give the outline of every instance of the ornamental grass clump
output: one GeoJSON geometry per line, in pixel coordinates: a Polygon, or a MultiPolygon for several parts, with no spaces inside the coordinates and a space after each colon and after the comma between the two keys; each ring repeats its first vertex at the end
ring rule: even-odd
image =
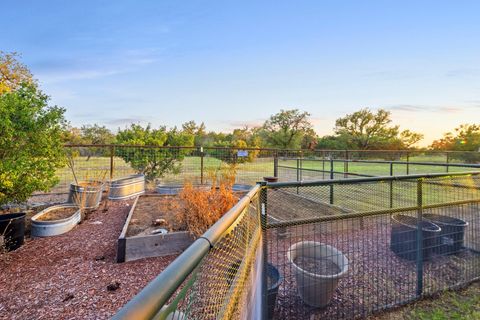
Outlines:
{"type": "Polygon", "coordinates": [[[187,228],[185,229],[197,236],[201,235],[237,203],[238,199],[232,189],[233,179],[221,179],[217,187],[217,180],[213,178],[211,187],[207,189],[194,187],[192,183],[188,182],[185,184],[180,196],[182,203],[180,210],[178,210],[178,215],[177,220],[187,228]]]}

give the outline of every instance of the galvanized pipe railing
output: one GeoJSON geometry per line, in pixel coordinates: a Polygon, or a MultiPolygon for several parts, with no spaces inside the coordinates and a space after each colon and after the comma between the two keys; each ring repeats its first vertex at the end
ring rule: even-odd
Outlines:
{"type": "Polygon", "coordinates": [[[232,226],[260,189],[260,184],[257,184],[233,207],[209,229],[190,246],[153,280],[140,292],[122,308],[119,311],[113,318],[117,320],[146,319],[152,319],[199,264],[202,260],[221,238],[228,229],[232,226]]]}
{"type": "Polygon", "coordinates": [[[270,188],[299,187],[304,186],[314,186],[346,184],[354,184],[359,183],[380,181],[403,180],[411,180],[423,178],[445,177],[460,176],[475,176],[480,175],[480,171],[473,171],[471,172],[440,173],[422,174],[409,175],[393,176],[385,176],[367,177],[346,179],[336,180],[328,180],[306,181],[279,182],[271,183],[267,183],[267,187],[270,188]]]}

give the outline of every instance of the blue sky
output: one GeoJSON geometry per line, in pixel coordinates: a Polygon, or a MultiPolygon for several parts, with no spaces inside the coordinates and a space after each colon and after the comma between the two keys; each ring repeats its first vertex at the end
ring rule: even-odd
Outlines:
{"type": "Polygon", "coordinates": [[[331,134],[336,118],[364,107],[390,109],[396,125],[425,133],[425,144],[461,123],[479,122],[480,106],[480,1],[179,1],[24,1],[5,1],[0,12],[0,50],[19,52],[54,103],[67,108],[67,118],[75,125],[99,123],[115,129],[132,122],[174,126],[189,120],[204,121],[208,129],[228,131],[243,125],[257,125],[281,109],[294,108],[310,111],[318,134],[331,134]]]}

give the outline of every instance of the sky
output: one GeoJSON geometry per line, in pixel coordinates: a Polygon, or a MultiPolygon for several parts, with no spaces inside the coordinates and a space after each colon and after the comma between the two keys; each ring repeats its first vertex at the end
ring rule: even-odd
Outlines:
{"type": "Polygon", "coordinates": [[[296,108],[310,112],[317,134],[332,134],[336,119],[361,108],[383,108],[392,112],[393,123],[424,134],[423,146],[463,123],[480,123],[480,1],[230,1],[47,1],[6,1],[0,7],[0,50],[19,53],[53,103],[66,108],[66,117],[73,125],[100,123],[112,129],[123,128],[130,123],[174,126],[190,120],[205,122],[207,129],[229,131],[236,127],[259,125],[271,115],[282,109],[296,108]]]}

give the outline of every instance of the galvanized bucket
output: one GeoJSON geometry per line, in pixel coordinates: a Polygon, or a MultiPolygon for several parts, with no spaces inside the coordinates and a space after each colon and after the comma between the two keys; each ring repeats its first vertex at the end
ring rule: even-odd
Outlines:
{"type": "Polygon", "coordinates": [[[126,199],[145,193],[145,175],[141,174],[130,175],[130,176],[115,180],[111,182],[108,199],[112,200],[121,200],[126,199]]]}

